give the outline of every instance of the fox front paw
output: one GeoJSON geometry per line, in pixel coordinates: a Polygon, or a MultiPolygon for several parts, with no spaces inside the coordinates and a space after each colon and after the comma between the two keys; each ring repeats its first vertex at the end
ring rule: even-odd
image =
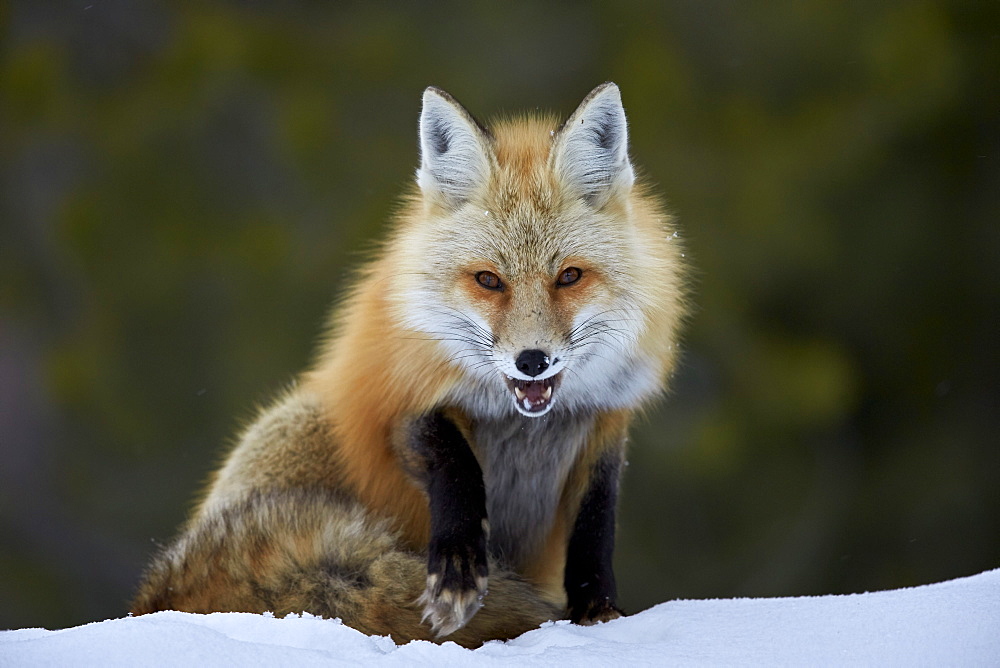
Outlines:
{"type": "Polygon", "coordinates": [[[477,612],[487,591],[488,571],[485,535],[468,542],[433,541],[429,553],[426,589],[417,602],[423,606],[423,621],[429,621],[436,637],[446,636],[463,627],[477,612]]]}
{"type": "Polygon", "coordinates": [[[584,625],[592,625],[601,622],[609,621],[620,617],[624,615],[623,611],[616,606],[608,599],[593,601],[584,607],[580,608],[575,608],[570,611],[570,618],[573,623],[584,625]]]}
{"type": "Polygon", "coordinates": [[[451,634],[464,626],[482,606],[482,600],[486,592],[486,577],[476,577],[474,587],[444,587],[439,575],[429,575],[427,579],[427,587],[417,602],[424,606],[422,621],[429,622],[436,637],[440,638],[451,634]]]}

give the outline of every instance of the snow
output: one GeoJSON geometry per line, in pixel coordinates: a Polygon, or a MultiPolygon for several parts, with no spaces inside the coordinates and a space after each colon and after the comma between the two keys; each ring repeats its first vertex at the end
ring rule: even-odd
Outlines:
{"type": "Polygon", "coordinates": [[[110,620],[62,630],[26,629],[0,632],[0,666],[146,666],[367,665],[384,666],[415,665],[555,666],[560,665],[667,665],[686,666],[761,665],[1000,666],[1000,569],[970,577],[922,587],[853,595],[764,599],[682,600],[667,602],[635,615],[596,626],[582,627],[563,622],[549,623],[508,642],[492,642],[474,651],[447,642],[441,646],[419,640],[400,646],[387,637],[368,637],[335,621],[304,615],[279,619],[267,614],[223,613],[205,615],[171,612],[110,620]]]}

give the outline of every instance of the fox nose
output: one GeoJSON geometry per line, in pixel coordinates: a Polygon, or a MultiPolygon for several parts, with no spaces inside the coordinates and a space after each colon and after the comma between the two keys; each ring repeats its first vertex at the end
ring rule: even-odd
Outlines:
{"type": "Polygon", "coordinates": [[[531,377],[535,377],[545,371],[549,366],[549,359],[544,351],[536,349],[528,349],[521,352],[517,357],[515,363],[516,368],[521,372],[531,377]]]}

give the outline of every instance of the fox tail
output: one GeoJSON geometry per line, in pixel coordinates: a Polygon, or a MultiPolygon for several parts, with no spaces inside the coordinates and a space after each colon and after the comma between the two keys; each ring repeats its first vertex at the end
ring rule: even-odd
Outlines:
{"type": "Polygon", "coordinates": [[[357,501],[322,489],[257,491],[222,509],[206,511],[190,523],[181,535],[156,557],[146,572],[130,611],[136,615],[169,609],[201,613],[232,611],[261,613],[267,610],[278,616],[302,612],[337,619],[366,634],[389,635],[399,644],[416,639],[451,641],[473,648],[488,640],[513,638],[547,620],[562,618],[564,613],[541,598],[533,586],[514,574],[491,568],[488,593],[481,608],[465,626],[444,638],[437,638],[423,618],[423,606],[418,600],[426,587],[426,557],[403,549],[385,522],[373,521],[357,501]]]}

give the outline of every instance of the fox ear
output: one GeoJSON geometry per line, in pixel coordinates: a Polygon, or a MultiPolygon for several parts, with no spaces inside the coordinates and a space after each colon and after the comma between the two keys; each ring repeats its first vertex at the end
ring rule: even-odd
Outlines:
{"type": "Polygon", "coordinates": [[[490,177],[492,151],[488,134],[468,112],[450,95],[435,87],[428,87],[423,94],[419,128],[421,164],[417,174],[417,182],[424,194],[440,193],[453,205],[464,201],[490,177]]]}
{"type": "Polygon", "coordinates": [[[557,133],[550,160],[554,172],[564,185],[576,190],[583,198],[595,207],[600,207],[615,193],[628,191],[634,182],[634,173],[628,157],[628,141],[627,124],[619,89],[615,83],[607,82],[594,89],[566,121],[557,133]]]}

